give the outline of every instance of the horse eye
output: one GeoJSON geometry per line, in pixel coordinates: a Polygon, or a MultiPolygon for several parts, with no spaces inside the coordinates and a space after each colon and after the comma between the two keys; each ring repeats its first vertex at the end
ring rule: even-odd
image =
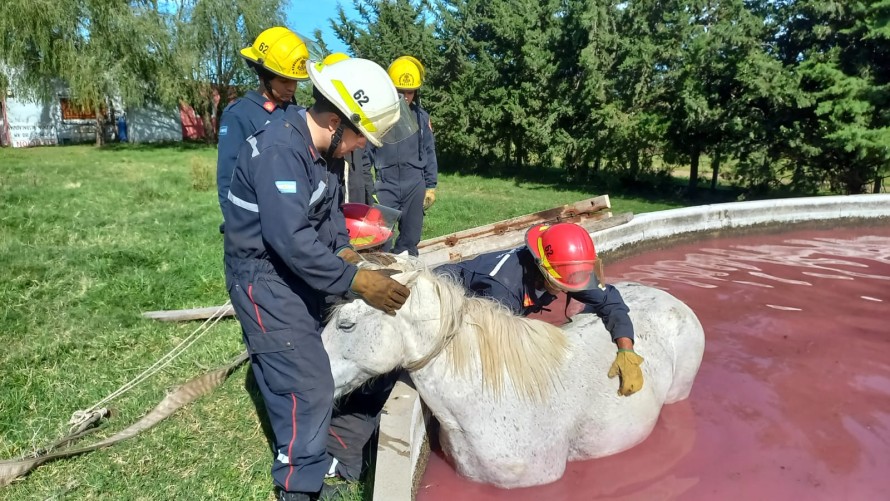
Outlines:
{"type": "Polygon", "coordinates": [[[355,322],[347,320],[343,320],[339,322],[338,323],[338,329],[342,331],[349,332],[351,332],[355,327],[355,322]]]}

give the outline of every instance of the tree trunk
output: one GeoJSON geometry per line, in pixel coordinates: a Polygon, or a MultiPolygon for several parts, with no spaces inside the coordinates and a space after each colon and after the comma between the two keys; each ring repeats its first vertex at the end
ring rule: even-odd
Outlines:
{"type": "Polygon", "coordinates": [[[883,178],[878,174],[876,174],[873,184],[873,190],[872,192],[876,194],[880,193],[883,182],[883,178]]]}
{"type": "Polygon", "coordinates": [[[100,107],[95,107],[95,146],[99,147],[103,146],[104,142],[104,135],[103,118],[100,107]]]}
{"type": "Polygon", "coordinates": [[[511,139],[505,137],[504,146],[504,159],[503,163],[501,167],[503,173],[508,174],[512,156],[512,149],[513,147],[511,139]]]}
{"type": "Polygon", "coordinates": [[[721,159],[721,152],[720,148],[717,148],[714,153],[714,155],[711,160],[712,175],[710,191],[715,191],[717,187],[719,170],[721,159]]]}
{"type": "Polygon", "coordinates": [[[638,179],[639,174],[640,170],[640,155],[638,150],[633,150],[630,155],[630,162],[631,178],[635,180],[638,179]]]}
{"type": "Polygon", "coordinates": [[[213,123],[211,117],[211,113],[209,109],[205,109],[204,113],[199,113],[203,124],[204,134],[204,140],[206,144],[214,144],[215,142],[216,131],[213,123]]]}
{"type": "Polygon", "coordinates": [[[691,165],[690,163],[690,177],[687,191],[689,196],[693,198],[696,194],[697,190],[698,175],[700,158],[700,149],[696,146],[694,146],[690,156],[691,165]]]}
{"type": "Polygon", "coordinates": [[[577,172],[576,181],[580,183],[586,183],[589,178],[589,168],[590,170],[589,162],[585,159],[578,164],[577,172]]]}
{"type": "Polygon", "coordinates": [[[594,173],[599,173],[602,167],[602,156],[598,153],[595,158],[593,170],[594,173]]]}

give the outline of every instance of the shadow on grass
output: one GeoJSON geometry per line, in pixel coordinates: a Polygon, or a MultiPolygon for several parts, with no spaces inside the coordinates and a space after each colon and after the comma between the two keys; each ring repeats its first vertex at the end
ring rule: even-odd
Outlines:
{"type": "Polygon", "coordinates": [[[698,190],[692,196],[688,191],[688,178],[675,177],[665,172],[645,172],[635,177],[626,172],[602,171],[589,173],[586,180],[573,179],[564,169],[551,167],[528,167],[513,171],[506,169],[485,170],[479,169],[466,170],[454,169],[444,169],[440,171],[462,175],[474,175],[486,178],[510,180],[517,186],[528,182],[543,185],[534,189],[583,192],[609,195],[620,198],[636,198],[651,202],[684,206],[732,202],[736,201],[746,192],[745,188],[720,186],[715,190],[711,190],[708,184],[700,183],[698,190]]]}

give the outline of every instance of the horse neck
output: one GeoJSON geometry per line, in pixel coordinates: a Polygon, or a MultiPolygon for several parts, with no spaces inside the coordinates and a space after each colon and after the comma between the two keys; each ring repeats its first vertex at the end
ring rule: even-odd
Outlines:
{"type": "Polygon", "coordinates": [[[447,319],[454,317],[442,310],[449,307],[448,300],[443,302],[439,295],[440,291],[438,283],[429,278],[422,278],[417,281],[406,306],[412,318],[412,328],[403,330],[405,348],[405,359],[402,366],[409,371],[416,371],[425,367],[441,355],[457,330],[447,319]]]}

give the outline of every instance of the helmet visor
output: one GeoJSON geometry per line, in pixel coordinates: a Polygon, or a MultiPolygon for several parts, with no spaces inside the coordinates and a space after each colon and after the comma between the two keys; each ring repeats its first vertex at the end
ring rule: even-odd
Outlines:
{"type": "Polygon", "coordinates": [[[350,243],[355,250],[371,249],[382,245],[392,238],[395,225],[401,215],[400,211],[380,205],[367,206],[362,204],[344,204],[343,208],[350,243]]]}
{"type": "Polygon", "coordinates": [[[541,260],[539,265],[545,277],[552,285],[561,290],[575,292],[590,289],[596,287],[598,282],[595,270],[595,261],[579,261],[549,262],[541,260]]]}
{"type": "Polygon", "coordinates": [[[420,129],[415,117],[416,115],[411,109],[404,97],[400,95],[398,101],[390,108],[377,113],[376,116],[367,116],[371,121],[376,123],[392,113],[393,108],[398,108],[398,119],[387,129],[377,136],[382,143],[389,144],[395,144],[414,135],[420,129]]]}
{"type": "Polygon", "coordinates": [[[315,42],[312,38],[297,32],[293,32],[304,42],[308,55],[308,60],[306,64],[310,64],[309,61],[320,61],[324,59],[326,55],[326,53],[319,44],[315,42]]]}

